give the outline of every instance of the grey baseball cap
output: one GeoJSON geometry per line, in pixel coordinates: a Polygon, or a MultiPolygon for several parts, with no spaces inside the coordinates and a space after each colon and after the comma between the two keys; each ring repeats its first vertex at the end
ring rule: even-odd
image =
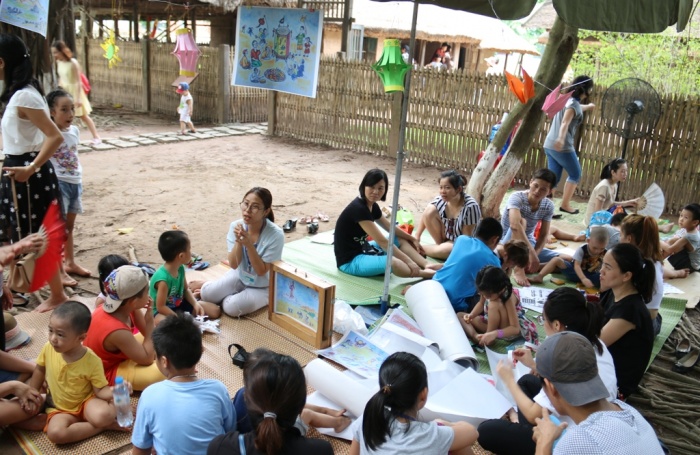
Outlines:
{"type": "Polygon", "coordinates": [[[540,376],[549,380],[565,400],[573,406],[581,406],[609,396],[609,392],[598,374],[597,359],[593,345],[583,336],[574,332],[560,332],[546,338],[537,351],[536,361],[537,371],[540,376]]]}

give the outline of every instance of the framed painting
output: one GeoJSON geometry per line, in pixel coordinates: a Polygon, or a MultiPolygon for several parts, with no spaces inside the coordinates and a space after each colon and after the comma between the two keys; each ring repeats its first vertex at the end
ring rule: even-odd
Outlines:
{"type": "Polygon", "coordinates": [[[332,336],[333,308],[336,286],[282,261],[275,261],[272,266],[270,273],[268,316],[270,320],[294,335],[318,349],[330,347],[332,336]]]}

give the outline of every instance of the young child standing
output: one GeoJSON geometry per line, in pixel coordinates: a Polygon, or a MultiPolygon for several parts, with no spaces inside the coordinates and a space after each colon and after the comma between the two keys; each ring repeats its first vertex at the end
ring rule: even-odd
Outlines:
{"type": "Polygon", "coordinates": [[[189,90],[189,83],[183,82],[178,85],[176,92],[181,95],[179,105],[177,111],[179,115],[180,127],[180,134],[185,134],[187,128],[189,128],[189,132],[194,133],[196,132],[191,119],[193,112],[193,98],[189,90]]]}
{"type": "Polygon", "coordinates": [[[219,318],[221,314],[221,307],[209,302],[197,302],[187,284],[185,273],[185,265],[191,261],[191,241],[185,232],[178,230],[171,230],[163,233],[159,238],[158,249],[165,264],[159,268],[150,280],[150,295],[154,303],[154,309],[155,323],[157,324],[165,317],[179,311],[200,315],[206,315],[211,318],[219,318]]]}
{"type": "Polygon", "coordinates": [[[42,349],[37,359],[37,366],[29,383],[30,387],[40,391],[45,380],[48,385],[46,434],[49,440],[56,444],[64,444],[86,439],[108,429],[121,430],[116,421],[116,410],[110,402],[112,398],[112,391],[107,382],[101,360],[93,351],[82,344],[91,322],[91,314],[87,307],[77,301],[68,301],[55,309],[49,320],[49,340],[42,349]]]}
{"type": "Polygon", "coordinates": [[[487,266],[480,270],[476,277],[476,285],[481,298],[470,313],[457,313],[458,318],[462,327],[469,338],[483,346],[491,345],[496,339],[514,339],[521,336],[527,341],[537,344],[538,340],[537,329],[534,323],[527,318],[524,310],[520,303],[518,290],[514,289],[509,277],[500,267],[487,266]]]}
{"type": "Polygon", "coordinates": [[[700,224],[700,204],[693,203],[683,207],[679,216],[679,231],[670,239],[666,242],[661,242],[662,249],[665,255],[669,255],[667,259],[672,266],[677,270],[685,270],[696,271],[700,270],[700,233],[697,228],[700,224]]]}
{"type": "Polygon", "coordinates": [[[544,266],[537,276],[528,279],[533,283],[542,283],[547,275],[559,271],[564,275],[567,280],[577,283],[580,282],[587,288],[600,287],[600,272],[609,239],[608,231],[602,226],[594,226],[590,228],[590,235],[585,244],[579,247],[574,254],[572,262],[565,260],[560,257],[553,259],[544,266]]]}
{"type": "MultiPolygon", "coordinates": [[[[51,117],[63,136],[63,143],[50,159],[57,177],[62,197],[63,210],[66,218],[66,227],[67,235],[64,250],[64,272],[84,277],[91,277],[91,272],[75,262],[74,253],[74,239],[73,232],[77,215],[83,212],[81,199],[82,191],[82,167],[79,160],[77,148],[80,142],[80,131],[73,123],[75,110],[72,96],[65,91],[59,89],[51,92],[46,96],[51,117]]],[[[71,279],[70,284],[76,285],[71,279]]]]}
{"type": "Polygon", "coordinates": [[[205,454],[210,442],[216,437],[236,429],[236,416],[232,401],[224,384],[214,379],[199,379],[197,373],[197,364],[201,358],[203,349],[201,332],[190,315],[181,313],[165,317],[152,333],[153,342],[156,352],[158,368],[167,380],[149,386],[140,396],[132,438],[134,455],[150,455],[153,448],[158,453],[172,453],[205,454]]]}
{"type": "Polygon", "coordinates": [[[434,455],[450,453],[458,454],[472,454],[471,446],[477,440],[478,434],[473,426],[465,422],[448,423],[444,422],[422,422],[417,420],[419,410],[425,406],[428,396],[428,384],[426,368],[423,362],[413,354],[402,352],[391,354],[383,363],[379,372],[379,391],[367,402],[362,418],[355,423],[350,451],[350,455],[419,453],[425,455],[434,455]]]}

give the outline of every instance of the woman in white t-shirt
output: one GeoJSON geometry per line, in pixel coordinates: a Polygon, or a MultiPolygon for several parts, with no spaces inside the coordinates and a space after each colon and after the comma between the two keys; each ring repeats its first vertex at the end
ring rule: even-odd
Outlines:
{"type": "MultiPolygon", "coordinates": [[[[558,415],[541,386],[541,379],[531,374],[525,375],[515,382],[512,366],[502,362],[498,364],[497,372],[515,400],[518,408],[517,421],[498,419],[488,420],[479,425],[479,443],[485,449],[500,455],[517,454],[535,454],[535,444],[532,438],[532,430],[536,417],[542,417],[542,408],[547,408],[549,412],[558,415]]],[[[586,337],[595,348],[599,374],[610,393],[608,399],[611,401],[617,398],[617,381],[613,359],[609,351],[599,338],[602,331],[604,316],[600,305],[587,302],[585,297],[576,288],[562,287],[553,291],[548,297],[543,308],[544,329],[547,336],[564,331],[573,331],[586,337]]],[[[513,357],[534,371],[536,366],[530,350],[526,348],[514,350],[513,357]]],[[[567,416],[560,416],[561,421],[566,421],[570,427],[576,423],[567,416]]]]}
{"type": "MultiPolygon", "coordinates": [[[[60,131],[52,121],[40,84],[34,77],[29,53],[23,41],[16,35],[0,34],[0,78],[4,83],[0,99],[5,108],[1,123],[4,155],[3,172],[0,182],[0,198],[3,202],[0,208],[0,235],[5,242],[15,242],[31,233],[38,232],[49,206],[55,201],[60,205],[61,197],[57,177],[49,160],[64,140],[60,131]],[[15,182],[18,208],[14,205],[11,180],[15,182]]],[[[49,298],[38,307],[36,311],[49,311],[69,299],[63,289],[59,270],[49,281],[51,293],[49,298]]]]}
{"type": "Polygon", "coordinates": [[[615,202],[620,181],[624,182],[628,175],[628,166],[626,160],[622,158],[615,158],[604,167],[601,173],[601,180],[596,186],[592,192],[588,202],[586,213],[584,217],[584,225],[588,226],[591,218],[594,213],[601,210],[610,211],[617,207],[636,207],[639,199],[634,199],[626,201],[615,202]]]}

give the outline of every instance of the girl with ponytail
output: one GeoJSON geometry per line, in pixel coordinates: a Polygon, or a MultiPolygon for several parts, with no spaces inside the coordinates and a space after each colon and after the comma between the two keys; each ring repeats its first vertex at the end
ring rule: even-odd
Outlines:
{"type": "Polygon", "coordinates": [[[601,175],[601,180],[595,187],[590,196],[584,220],[584,226],[588,225],[594,213],[601,210],[613,213],[620,207],[636,207],[639,199],[634,199],[626,201],[616,202],[617,193],[620,182],[624,182],[628,175],[628,166],[626,160],[622,158],[615,158],[608,163],[603,169],[601,175]]]}
{"type": "Polygon", "coordinates": [[[210,443],[207,455],[227,454],[238,455],[285,455],[308,454],[333,455],[333,450],[329,442],[316,439],[306,439],[295,424],[305,405],[307,391],[305,377],[301,367],[294,358],[269,351],[257,353],[255,362],[246,363],[244,370],[244,397],[249,417],[254,431],[243,434],[236,431],[217,437],[210,443]]]}
{"type": "Polygon", "coordinates": [[[620,395],[625,398],[636,391],[638,384],[644,373],[652,351],[654,336],[651,317],[645,303],[650,301],[655,283],[655,267],[652,261],[643,257],[638,247],[628,243],[619,243],[605,254],[600,279],[601,303],[605,313],[601,339],[607,346],[614,360],[620,395]]]}
{"type": "MultiPolygon", "coordinates": [[[[514,410],[512,414],[516,423],[502,419],[487,420],[479,426],[479,443],[484,449],[500,455],[530,455],[535,453],[535,444],[531,436],[536,417],[541,417],[543,408],[547,408],[551,414],[557,412],[542,389],[540,377],[530,374],[524,375],[516,383],[511,366],[505,363],[500,363],[497,368],[497,372],[516,401],[518,411],[516,420],[514,410]]],[[[595,348],[599,374],[610,392],[609,400],[617,399],[617,383],[613,358],[603,343],[599,339],[603,325],[603,313],[599,304],[587,302],[585,297],[575,288],[562,287],[555,290],[548,296],[543,308],[544,329],[547,336],[564,331],[572,331],[580,334],[587,338],[595,348]]],[[[534,371],[536,365],[529,348],[518,348],[513,353],[513,357],[534,371]]],[[[568,416],[561,416],[561,420],[567,422],[569,426],[576,425],[568,416]]]]}
{"type": "Polygon", "coordinates": [[[353,455],[419,453],[423,455],[443,455],[449,452],[454,453],[472,454],[471,445],[476,441],[478,434],[473,426],[465,422],[450,423],[424,422],[418,421],[418,411],[425,406],[428,395],[428,384],[426,368],[423,362],[412,353],[398,352],[389,356],[382,365],[379,372],[379,390],[367,403],[361,420],[355,426],[350,452],[353,455]]]}
{"type": "Polygon", "coordinates": [[[537,329],[534,323],[526,317],[524,309],[521,305],[518,290],[514,289],[509,277],[502,268],[493,266],[486,266],[477,273],[476,280],[476,287],[481,297],[470,313],[458,312],[458,318],[466,334],[474,341],[483,346],[490,345],[497,339],[514,339],[522,336],[527,341],[537,344],[537,329]]]}

